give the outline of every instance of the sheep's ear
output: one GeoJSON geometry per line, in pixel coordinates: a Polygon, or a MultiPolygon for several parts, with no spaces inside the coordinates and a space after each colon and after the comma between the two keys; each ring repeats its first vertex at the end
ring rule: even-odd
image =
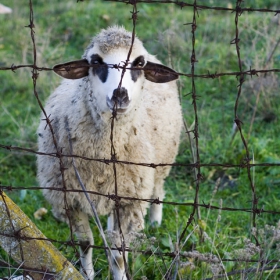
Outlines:
{"type": "Polygon", "coordinates": [[[53,67],[53,71],[63,78],[72,79],[78,79],[88,76],[89,63],[88,62],[86,59],[81,59],[83,60],[78,60],[65,63],[56,65],[53,67]]]}
{"type": "Polygon", "coordinates": [[[150,81],[156,83],[165,83],[174,80],[178,79],[179,75],[172,69],[163,65],[154,63],[148,61],[146,65],[144,66],[143,71],[144,69],[145,78],[150,81]]]}

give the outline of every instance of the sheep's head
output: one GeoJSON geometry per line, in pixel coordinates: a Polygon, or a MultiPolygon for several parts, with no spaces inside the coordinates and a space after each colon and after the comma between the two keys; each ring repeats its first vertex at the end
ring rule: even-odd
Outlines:
{"type": "Polygon", "coordinates": [[[113,111],[115,109],[118,114],[123,114],[129,112],[137,102],[141,92],[145,79],[155,83],[165,83],[177,79],[178,75],[174,70],[162,65],[148,61],[148,53],[139,39],[135,38],[133,45],[132,51],[127,62],[128,55],[132,41],[132,35],[124,29],[120,27],[111,27],[103,31],[95,37],[87,48],[82,58],[84,59],[57,65],[53,68],[56,73],[65,78],[70,79],[79,79],[88,76],[92,86],[95,97],[97,99],[100,110],[104,112],[109,110],[113,111]]]}

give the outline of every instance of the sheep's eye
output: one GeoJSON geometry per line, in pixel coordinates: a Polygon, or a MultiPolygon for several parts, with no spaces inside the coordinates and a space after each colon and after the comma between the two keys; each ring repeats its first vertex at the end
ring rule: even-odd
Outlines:
{"type": "Polygon", "coordinates": [[[136,58],[132,64],[133,67],[139,67],[139,68],[144,66],[145,65],[145,61],[143,56],[140,56],[136,58]]]}
{"type": "Polygon", "coordinates": [[[97,54],[95,54],[91,56],[91,64],[95,64],[95,65],[99,64],[103,64],[103,60],[102,57],[101,57],[97,54]]]}

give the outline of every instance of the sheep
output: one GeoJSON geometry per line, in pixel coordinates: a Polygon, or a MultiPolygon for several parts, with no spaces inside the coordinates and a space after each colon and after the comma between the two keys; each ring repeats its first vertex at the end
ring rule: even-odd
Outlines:
{"type": "MultiPolygon", "coordinates": [[[[57,153],[52,137],[54,137],[58,148],[62,150],[63,155],[70,154],[97,159],[111,159],[113,143],[115,158],[119,161],[139,163],[173,163],[178,152],[182,122],[182,115],[176,82],[178,75],[174,70],[162,65],[156,57],[148,53],[139,39],[135,37],[129,60],[129,65],[125,71],[120,68],[126,60],[132,43],[132,33],[119,26],[114,26],[103,30],[93,38],[80,60],[57,65],[53,68],[56,73],[64,78],[46,102],[45,111],[51,120],[51,125],[54,135],[46,124],[45,115],[42,115],[38,130],[38,148],[41,153],[57,153]],[[114,114],[113,141],[111,137],[111,122],[114,114]]],[[[64,180],[62,179],[60,163],[58,157],[38,155],[38,180],[45,197],[51,204],[55,217],[71,226],[79,242],[80,250],[81,271],[86,279],[94,279],[92,256],[93,235],[89,223],[89,216],[93,213],[83,192],[65,192],[50,189],[55,188],[63,189],[63,180],[68,190],[81,190],[75,171],[71,157],[62,157],[64,180]]],[[[118,201],[118,214],[116,210],[116,203],[105,195],[115,194],[115,179],[112,165],[99,161],[75,158],[75,166],[87,190],[104,194],[103,196],[89,193],[90,200],[94,201],[95,206],[99,215],[108,215],[107,231],[117,233],[121,230],[126,241],[129,233],[138,232],[144,229],[144,219],[149,205],[147,201],[122,199],[118,201]]],[[[164,196],[163,184],[171,169],[170,165],[153,168],[142,165],[116,163],[117,191],[118,196],[163,200],[164,196]]],[[[124,262],[124,256],[117,250],[112,250],[111,255],[114,279],[127,279],[124,262]]],[[[150,210],[150,223],[160,226],[162,219],[162,204],[152,203],[150,210]]],[[[121,247],[121,238],[115,236],[112,245],[121,247]]]]}

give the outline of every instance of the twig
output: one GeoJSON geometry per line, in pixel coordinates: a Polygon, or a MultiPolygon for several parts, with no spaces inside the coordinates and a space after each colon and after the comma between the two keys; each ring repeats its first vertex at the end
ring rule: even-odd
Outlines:
{"type": "MultiPolygon", "coordinates": [[[[108,261],[111,272],[113,272],[113,268],[112,264],[111,259],[107,251],[107,249],[111,252],[110,248],[108,245],[103,228],[101,223],[95,206],[93,201],[91,201],[87,191],[83,183],[79,173],[76,167],[74,158],[72,158],[72,163],[76,176],[83,191],[91,207],[93,213],[94,219],[95,222],[101,235],[102,240],[104,244],[105,249],[105,253],[108,261]]],[[[67,115],[65,118],[65,126],[67,130],[68,134],[68,138],[70,150],[71,155],[73,153],[73,149],[70,131],[67,115]]]]}

